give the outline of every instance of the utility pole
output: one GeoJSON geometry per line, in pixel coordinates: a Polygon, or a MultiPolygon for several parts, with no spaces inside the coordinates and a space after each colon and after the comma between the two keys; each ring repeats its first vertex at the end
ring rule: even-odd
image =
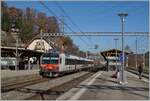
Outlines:
{"type": "Polygon", "coordinates": [[[115,44],[116,52],[116,70],[117,68],[117,44],[118,38],[113,39],[115,40],[115,44]]]}
{"type": "Polygon", "coordinates": [[[120,16],[121,20],[122,28],[122,62],[121,75],[121,79],[120,83],[123,84],[127,83],[126,80],[126,76],[124,74],[124,55],[125,57],[124,52],[124,27],[125,17],[129,15],[126,13],[119,13],[118,16],[120,16]]]}
{"type": "Polygon", "coordinates": [[[61,31],[64,35],[64,16],[62,16],[61,19],[61,31]]]}
{"type": "MultiPolygon", "coordinates": [[[[64,16],[62,16],[61,19],[60,26],[61,24],[60,28],[61,26],[60,30],[61,28],[61,33],[65,34],[64,33],[64,16]]],[[[65,45],[63,41],[63,44],[61,48],[61,53],[64,53],[65,51],[65,45]]]]}
{"type": "Polygon", "coordinates": [[[43,32],[42,27],[40,31],[41,41],[41,45],[40,43],[41,47],[40,50],[41,48],[41,53],[42,51],[42,45],[43,35],[42,37],[43,32]]]}
{"type": "Polygon", "coordinates": [[[19,65],[18,60],[18,48],[19,44],[18,46],[19,43],[18,42],[19,38],[18,40],[19,36],[18,37],[19,33],[19,29],[17,28],[16,27],[16,22],[17,21],[13,20],[13,23],[11,27],[11,32],[15,33],[16,37],[16,61],[15,70],[19,69],[18,68],[18,63],[19,65]]]}
{"type": "Polygon", "coordinates": [[[19,36],[18,35],[19,29],[16,29],[16,66],[15,70],[19,69],[18,68],[18,38],[19,36]]]}
{"type": "Polygon", "coordinates": [[[135,58],[136,68],[137,70],[137,35],[136,38],[136,44],[135,42],[136,46],[136,54],[135,58]]]}
{"type": "MultiPolygon", "coordinates": [[[[43,32],[41,27],[40,32],[41,41],[40,44],[40,50],[42,53],[42,46],[43,34],[42,36],[43,32]]],[[[40,64],[42,64],[42,55],[40,58],[40,64]]],[[[29,61],[29,67],[28,67],[30,70],[30,58],[29,61]]]]}

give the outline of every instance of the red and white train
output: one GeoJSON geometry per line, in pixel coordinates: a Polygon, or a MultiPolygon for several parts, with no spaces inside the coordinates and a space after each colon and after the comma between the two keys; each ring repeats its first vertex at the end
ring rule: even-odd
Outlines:
{"type": "Polygon", "coordinates": [[[69,55],[62,53],[45,53],[42,57],[42,63],[40,67],[40,75],[44,77],[45,76],[50,77],[62,75],[70,72],[73,72],[88,68],[93,67],[94,63],[94,60],[89,59],[75,56],[71,55],[69,55]]]}

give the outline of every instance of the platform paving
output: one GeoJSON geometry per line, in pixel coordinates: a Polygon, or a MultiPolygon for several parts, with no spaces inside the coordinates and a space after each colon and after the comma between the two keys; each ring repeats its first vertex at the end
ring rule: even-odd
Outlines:
{"type": "Polygon", "coordinates": [[[1,70],[1,81],[7,81],[11,80],[9,81],[14,80],[22,78],[25,78],[31,75],[35,75],[39,73],[39,69],[34,69],[36,70],[1,70]]]}
{"type": "Polygon", "coordinates": [[[113,73],[112,71],[108,72],[104,72],[100,71],[94,75],[86,80],[76,87],[70,90],[58,98],[56,99],[59,100],[148,100],[149,98],[149,81],[145,79],[139,80],[137,75],[127,72],[126,71],[127,77],[127,81],[128,83],[124,85],[120,85],[117,80],[117,79],[111,77],[113,73]]]}

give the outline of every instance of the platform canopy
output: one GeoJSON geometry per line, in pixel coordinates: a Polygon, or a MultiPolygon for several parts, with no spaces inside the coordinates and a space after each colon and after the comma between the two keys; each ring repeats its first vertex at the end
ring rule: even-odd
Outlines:
{"type": "MultiPolygon", "coordinates": [[[[33,57],[41,56],[43,53],[44,52],[40,52],[36,51],[23,48],[18,48],[18,52],[20,55],[20,57],[24,57],[28,56],[33,57]]],[[[16,52],[16,47],[1,47],[1,55],[2,57],[7,55],[8,56],[15,56],[16,52]]]]}
{"type": "MultiPolygon", "coordinates": [[[[106,57],[111,56],[116,56],[116,50],[117,52],[117,56],[121,56],[119,55],[123,52],[120,50],[112,49],[108,49],[110,50],[106,50],[101,52],[100,53],[106,57]]],[[[127,56],[130,52],[125,51],[125,53],[127,56]]]]}

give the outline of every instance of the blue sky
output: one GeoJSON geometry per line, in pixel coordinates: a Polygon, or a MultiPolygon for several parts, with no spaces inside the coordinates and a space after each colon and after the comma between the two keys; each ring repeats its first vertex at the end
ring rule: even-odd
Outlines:
{"type": "MultiPolygon", "coordinates": [[[[129,15],[127,16],[125,26],[125,31],[130,32],[148,32],[149,14],[149,3],[145,1],[121,1],[123,2],[115,1],[106,1],[108,2],[100,1],[90,1],[86,2],[82,1],[65,1],[57,2],[48,1],[44,2],[48,7],[56,13],[58,17],[64,16],[64,21],[70,26],[72,30],[76,32],[80,32],[76,26],[72,25],[72,24],[66,16],[65,18],[66,15],[62,13],[58,6],[59,5],[64,9],[67,14],[83,32],[117,32],[121,31],[121,24],[119,16],[117,14],[120,12],[128,12],[129,15]]],[[[96,51],[100,51],[105,50],[109,48],[115,48],[114,39],[115,38],[119,38],[118,44],[118,48],[121,48],[121,37],[116,37],[108,36],[110,37],[98,36],[93,36],[89,37],[82,37],[82,41],[79,37],[72,37],[73,40],[76,45],[80,47],[80,49],[85,51],[87,50],[95,52],[96,51]],[[94,50],[94,45],[96,44],[100,45],[99,46],[98,50],[94,50]]],[[[47,13],[45,14],[49,16],[53,15],[37,1],[7,1],[8,6],[16,6],[14,7],[25,9],[26,7],[30,7],[36,9],[37,11],[41,11],[47,13]]],[[[138,37],[138,52],[142,52],[143,51],[148,50],[148,38],[144,37],[138,37]]],[[[135,50],[135,37],[125,37],[125,45],[128,44],[134,52],[135,50]]],[[[72,32],[66,27],[65,26],[65,31],[68,32],[72,32]]]]}

